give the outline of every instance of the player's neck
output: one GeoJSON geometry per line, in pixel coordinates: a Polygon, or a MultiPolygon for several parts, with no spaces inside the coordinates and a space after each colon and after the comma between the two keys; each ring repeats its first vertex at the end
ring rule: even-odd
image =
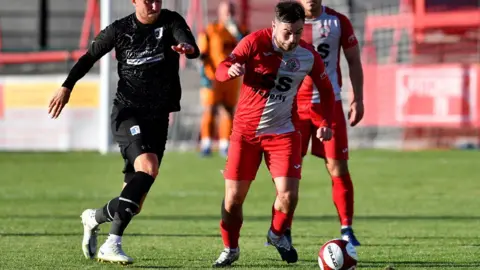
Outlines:
{"type": "Polygon", "coordinates": [[[135,17],[137,21],[138,22],[143,25],[150,25],[155,23],[155,21],[159,18],[157,17],[156,19],[152,20],[146,19],[141,17],[139,14],[135,13],[135,17]]]}
{"type": "Polygon", "coordinates": [[[275,37],[273,35],[272,42],[273,40],[274,49],[280,52],[284,52],[283,51],[277,42],[275,37]]]}
{"type": "Polygon", "coordinates": [[[323,6],[319,6],[321,7],[315,10],[313,10],[309,12],[307,10],[306,15],[306,19],[315,19],[319,17],[323,12],[323,6]]]}
{"type": "Polygon", "coordinates": [[[277,51],[281,53],[287,53],[292,52],[295,48],[291,50],[287,51],[280,47],[275,38],[273,38],[273,43],[275,47],[273,48],[277,51]]]}

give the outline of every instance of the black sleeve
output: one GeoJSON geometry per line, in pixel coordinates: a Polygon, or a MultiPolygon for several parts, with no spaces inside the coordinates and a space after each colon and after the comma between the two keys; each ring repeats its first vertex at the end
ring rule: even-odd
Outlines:
{"type": "Polygon", "coordinates": [[[88,73],[88,72],[99,59],[113,49],[115,45],[115,29],[113,25],[109,25],[99,33],[89,47],[87,52],[83,56],[79,58],[78,62],[73,66],[69,73],[67,78],[62,86],[72,90],[76,83],[84,76],[88,73]]]}
{"type": "Polygon", "coordinates": [[[193,46],[195,50],[193,54],[186,54],[186,58],[193,59],[199,57],[200,53],[198,46],[189,26],[187,24],[183,17],[179,14],[177,13],[173,13],[175,14],[173,22],[172,27],[173,36],[177,44],[182,43],[186,43],[193,46]]]}

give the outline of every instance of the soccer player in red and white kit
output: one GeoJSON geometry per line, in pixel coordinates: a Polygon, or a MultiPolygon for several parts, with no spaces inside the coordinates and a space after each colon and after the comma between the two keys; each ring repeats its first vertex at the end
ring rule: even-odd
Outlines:
{"type": "Polygon", "coordinates": [[[263,156],[273,179],[277,193],[276,199],[272,208],[272,219],[271,226],[267,234],[267,241],[278,249],[282,259],[292,264],[298,260],[297,252],[284,235],[285,229],[293,217],[298,198],[299,180],[301,176],[302,157],[301,152],[301,135],[294,127],[298,118],[295,98],[299,87],[306,76],[310,76],[322,101],[309,108],[312,120],[318,128],[315,132],[316,140],[328,141],[332,136],[330,125],[334,111],[334,94],[331,83],[325,72],[325,67],[319,54],[308,44],[300,40],[305,20],[305,12],[302,6],[295,1],[277,3],[275,10],[275,19],[272,23],[272,28],[260,30],[249,35],[242,39],[232,53],[216,70],[216,80],[227,81],[243,75],[244,77],[233,125],[227,160],[224,172],[225,184],[225,196],[222,205],[222,217],[220,225],[224,249],[212,266],[217,267],[229,266],[239,258],[239,237],[243,219],[242,206],[250,186],[255,177],[263,156]]]}
{"type": "MultiPolygon", "coordinates": [[[[348,168],[348,152],[347,125],[342,106],[341,95],[342,80],[340,66],[340,52],[342,48],[348,64],[350,76],[354,94],[348,114],[350,125],[354,126],[358,124],[364,115],[363,96],[363,73],[358,42],[353,30],[352,24],[346,16],[332,9],[322,5],[322,0],[300,0],[306,12],[306,18],[302,39],[313,45],[322,57],[326,67],[327,73],[332,83],[334,89],[336,102],[332,127],[334,135],[332,140],[323,142],[312,138],[311,154],[325,159],[325,163],[332,180],[332,197],[338,213],[341,225],[341,237],[355,246],[360,245],[353,232],[352,223],[354,208],[354,190],[348,168]]],[[[299,91],[297,99],[298,103],[300,120],[297,127],[302,132],[302,155],[306,155],[310,138],[314,137],[317,126],[310,118],[309,108],[323,99],[317,95],[311,96],[312,90],[316,86],[307,77],[299,91]]],[[[286,234],[291,242],[291,231],[287,228],[286,234]]]]}

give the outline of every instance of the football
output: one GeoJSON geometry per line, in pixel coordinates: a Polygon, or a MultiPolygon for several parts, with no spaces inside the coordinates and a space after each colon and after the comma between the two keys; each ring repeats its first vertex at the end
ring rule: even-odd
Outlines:
{"type": "Polygon", "coordinates": [[[321,270],[355,270],[357,265],[358,258],[357,253],[353,245],[352,246],[349,242],[342,239],[334,239],[326,242],[321,248],[318,255],[318,262],[321,270]]]}

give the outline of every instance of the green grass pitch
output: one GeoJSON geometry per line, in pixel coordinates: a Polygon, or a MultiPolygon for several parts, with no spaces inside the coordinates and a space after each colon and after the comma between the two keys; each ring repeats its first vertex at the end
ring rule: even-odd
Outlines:
{"type": "MultiPolygon", "coordinates": [[[[360,269],[383,269],[388,265],[401,269],[480,269],[480,152],[440,151],[419,152],[363,151],[352,151],[350,166],[355,187],[356,211],[354,226],[357,236],[363,245],[358,248],[360,269]]],[[[0,158],[0,269],[116,269],[122,266],[105,264],[84,259],[81,250],[82,227],[79,216],[85,208],[101,207],[108,199],[118,195],[122,184],[122,160],[118,154],[103,156],[92,153],[1,153],[0,158]]],[[[186,269],[209,268],[222,249],[219,231],[220,204],[223,194],[223,180],[219,171],[225,163],[221,158],[201,159],[194,153],[167,153],[158,178],[145,202],[143,212],[133,220],[124,237],[124,250],[135,259],[135,263],[125,268],[152,269],[186,269]]],[[[287,265],[279,260],[279,256],[274,248],[264,246],[266,232],[269,227],[271,207],[275,194],[270,177],[262,166],[245,204],[245,220],[240,239],[242,254],[236,265],[237,269],[317,269],[317,253],[322,243],[339,235],[339,225],[331,198],[331,185],[321,161],[309,156],[304,162],[299,204],[296,214],[293,233],[294,242],[299,253],[299,262],[294,265],[287,265]]],[[[99,241],[102,244],[110,227],[103,224],[99,241]]]]}

